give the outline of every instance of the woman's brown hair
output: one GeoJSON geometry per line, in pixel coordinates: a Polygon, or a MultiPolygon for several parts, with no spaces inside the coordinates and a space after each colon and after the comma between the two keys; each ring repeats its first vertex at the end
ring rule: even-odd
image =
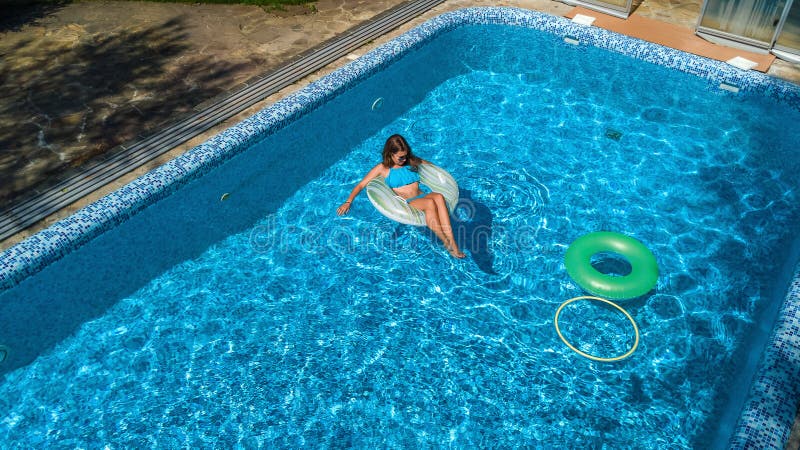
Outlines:
{"type": "Polygon", "coordinates": [[[390,167],[394,164],[392,159],[392,155],[400,151],[405,150],[407,151],[407,156],[405,165],[411,165],[413,171],[418,170],[418,166],[422,163],[421,159],[414,155],[408,143],[402,135],[394,134],[387,139],[384,146],[382,154],[382,163],[384,167],[390,167]]]}

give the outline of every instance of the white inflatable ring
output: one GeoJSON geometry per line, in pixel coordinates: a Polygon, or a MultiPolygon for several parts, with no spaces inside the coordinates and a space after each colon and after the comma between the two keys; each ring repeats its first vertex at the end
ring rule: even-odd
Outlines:
{"type": "MultiPolygon", "coordinates": [[[[382,214],[392,220],[405,224],[417,226],[426,226],[425,217],[423,212],[411,206],[401,197],[396,194],[386,183],[383,176],[379,176],[369,182],[366,188],[367,196],[375,208],[382,214]]],[[[420,183],[429,187],[431,191],[441,193],[444,197],[448,208],[451,213],[459,200],[459,190],[455,180],[447,171],[435,165],[428,163],[424,163],[419,166],[420,183]]]]}

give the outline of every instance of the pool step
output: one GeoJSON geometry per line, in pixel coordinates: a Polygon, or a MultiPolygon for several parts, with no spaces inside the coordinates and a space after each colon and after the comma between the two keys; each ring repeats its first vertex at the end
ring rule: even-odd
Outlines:
{"type": "Polygon", "coordinates": [[[302,54],[295,59],[198,112],[142,140],[120,146],[114,154],[103,160],[90,164],[82,171],[49,188],[25,200],[0,211],[0,241],[5,239],[23,230],[47,216],[65,207],[125,174],[137,168],[297,81],[307,76],[440,4],[446,0],[418,0],[406,2],[381,14],[302,54]]]}

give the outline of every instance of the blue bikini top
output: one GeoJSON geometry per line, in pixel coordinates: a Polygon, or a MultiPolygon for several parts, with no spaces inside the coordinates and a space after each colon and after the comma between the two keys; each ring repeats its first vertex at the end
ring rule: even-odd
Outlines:
{"type": "Polygon", "coordinates": [[[388,175],[385,179],[386,184],[391,188],[395,188],[421,181],[418,172],[412,171],[412,166],[407,165],[397,168],[391,168],[388,175]]]}

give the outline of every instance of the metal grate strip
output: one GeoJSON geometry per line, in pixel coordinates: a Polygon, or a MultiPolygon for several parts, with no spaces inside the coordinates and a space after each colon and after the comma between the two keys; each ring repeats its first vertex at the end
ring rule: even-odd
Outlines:
{"type": "Polygon", "coordinates": [[[292,61],[204,109],[162,130],[128,146],[122,145],[123,150],[104,160],[88,166],[80,172],[30,198],[9,207],[0,212],[0,241],[7,238],[123,175],[135,169],[216,125],[347,54],[374,39],[398,27],[446,0],[418,0],[406,2],[379,15],[365,23],[346,32],[309,51],[292,61]]]}

